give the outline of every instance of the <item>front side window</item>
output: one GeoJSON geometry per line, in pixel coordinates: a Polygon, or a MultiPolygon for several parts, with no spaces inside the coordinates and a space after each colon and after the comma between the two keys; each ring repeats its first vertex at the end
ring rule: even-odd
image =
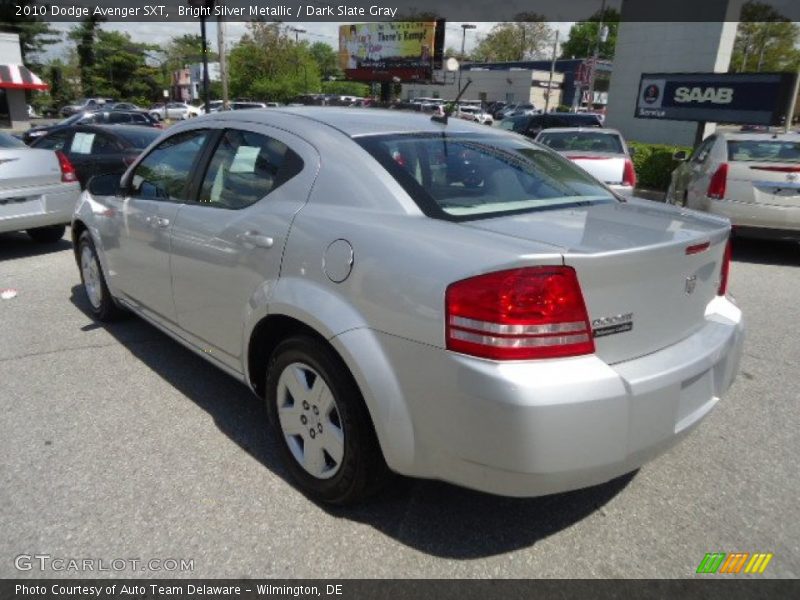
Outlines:
{"type": "Polygon", "coordinates": [[[131,195],[142,198],[181,202],[187,200],[188,184],[194,164],[208,135],[207,130],[194,130],[175,135],[162,142],[147,155],[136,168],[131,179],[130,191],[131,195]]]}
{"type": "Polygon", "coordinates": [[[198,203],[219,208],[238,209],[250,206],[266,196],[280,185],[298,173],[302,167],[302,160],[283,143],[267,136],[251,132],[238,130],[225,130],[215,150],[205,175],[198,199],[198,203]]]}
{"type": "Polygon", "coordinates": [[[428,216],[450,220],[463,220],[544,209],[604,202],[616,202],[616,196],[571,162],[539,146],[520,139],[481,134],[463,134],[453,133],[374,136],[361,138],[357,141],[398,181],[428,216]]]}

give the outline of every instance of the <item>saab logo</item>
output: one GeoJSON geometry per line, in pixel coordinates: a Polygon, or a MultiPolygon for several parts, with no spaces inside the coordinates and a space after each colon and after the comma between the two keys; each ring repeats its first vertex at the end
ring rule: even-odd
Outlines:
{"type": "Polygon", "coordinates": [[[733,100],[734,88],[720,88],[706,87],[708,88],[695,87],[691,88],[687,87],[680,87],[675,90],[674,101],[681,103],[686,103],[690,102],[701,103],[709,102],[713,104],[730,104],[733,100]]]}
{"type": "Polygon", "coordinates": [[[725,574],[738,574],[742,572],[750,574],[762,574],[773,557],[773,553],[733,553],[727,554],[723,552],[707,553],[696,570],[696,573],[707,574],[712,574],[716,573],[725,574]]]}
{"type": "Polygon", "coordinates": [[[644,89],[643,99],[646,103],[651,104],[657,101],[660,95],[660,89],[658,85],[654,84],[650,84],[644,89]]]}

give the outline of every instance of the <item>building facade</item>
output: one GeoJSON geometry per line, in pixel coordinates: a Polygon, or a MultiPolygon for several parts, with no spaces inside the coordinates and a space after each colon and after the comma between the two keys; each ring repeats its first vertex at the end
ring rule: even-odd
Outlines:
{"type": "Polygon", "coordinates": [[[26,99],[26,90],[46,90],[49,86],[22,64],[21,50],[18,34],[0,33],[0,126],[15,129],[26,128],[29,124],[29,118],[26,99]]]}

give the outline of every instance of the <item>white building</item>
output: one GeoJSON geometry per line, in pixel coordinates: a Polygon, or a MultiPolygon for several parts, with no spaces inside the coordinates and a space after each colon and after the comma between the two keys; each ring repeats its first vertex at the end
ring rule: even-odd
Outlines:
{"type": "MultiPolygon", "coordinates": [[[[190,100],[202,99],[203,79],[203,63],[197,63],[189,66],[190,86],[189,92],[190,94],[190,100]]],[[[220,68],[219,62],[208,62],[208,69],[209,83],[221,81],[220,68]]]]}
{"type": "Polygon", "coordinates": [[[0,127],[9,127],[16,129],[27,127],[28,123],[28,116],[25,90],[46,90],[49,86],[22,64],[22,58],[18,34],[0,33],[0,127]]]}
{"type": "MultiPolygon", "coordinates": [[[[548,89],[551,89],[549,106],[555,108],[560,103],[563,74],[556,72],[553,76],[552,84],[549,83],[550,73],[546,71],[518,68],[483,70],[475,66],[461,72],[461,88],[471,81],[461,100],[480,100],[484,102],[504,101],[508,103],[531,103],[538,109],[544,108],[548,89]]],[[[454,100],[458,94],[458,72],[435,71],[433,80],[441,83],[411,83],[402,85],[401,98],[407,100],[422,97],[441,98],[447,100],[454,100]]]]}

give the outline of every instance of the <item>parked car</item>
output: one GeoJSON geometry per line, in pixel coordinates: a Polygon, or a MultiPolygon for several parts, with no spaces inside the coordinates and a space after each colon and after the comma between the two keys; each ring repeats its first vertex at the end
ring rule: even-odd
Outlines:
{"type": "Polygon", "coordinates": [[[62,117],[68,117],[76,113],[104,108],[105,104],[115,102],[111,99],[101,98],[86,98],[78,100],[75,104],[63,106],[59,111],[62,117]]]}
{"type": "Polygon", "coordinates": [[[54,151],[59,151],[65,154],[73,166],[82,189],[86,186],[87,181],[94,175],[112,172],[121,173],[132,163],[142,150],[161,134],[159,129],[125,125],[88,125],[78,124],[58,129],[33,142],[32,147],[54,151]]]}
{"type": "Polygon", "coordinates": [[[23,142],[5,133],[0,132],[0,233],[24,230],[35,242],[52,243],[62,239],[66,224],[70,222],[80,191],[74,169],[63,153],[28,148],[23,142]]]}
{"type": "Polygon", "coordinates": [[[135,104],[128,102],[118,102],[107,105],[103,107],[107,110],[116,111],[134,111],[147,112],[142,108],[135,104]]]}
{"type": "Polygon", "coordinates": [[[727,295],[729,225],[726,220],[632,198],[624,202],[581,169],[551,150],[508,132],[457,119],[437,123],[426,116],[387,110],[304,107],[212,115],[173,126],[119,177],[94,177],[75,212],[72,232],[88,308],[98,320],[109,320],[125,308],[154,324],[264,397],[288,471],[303,491],[326,503],[352,503],[379,487],[388,469],[407,475],[440,479],[488,492],[517,496],[540,495],[597,484],[632,470],[673,444],[707,415],[734,380],[742,346],[742,314],[727,295]]]}
{"type": "Polygon", "coordinates": [[[493,114],[493,118],[497,121],[501,120],[509,113],[516,109],[517,105],[516,103],[503,103],[499,107],[495,108],[493,114]]]}
{"type": "Polygon", "coordinates": [[[549,147],[578,165],[599,180],[605,183],[612,189],[624,195],[632,195],[636,184],[636,176],[630,151],[622,135],[614,129],[553,128],[541,131],[535,140],[549,147]]]}
{"type": "Polygon", "coordinates": [[[30,144],[35,140],[52,132],[78,125],[103,124],[116,125],[121,124],[162,129],[162,124],[147,113],[142,111],[120,111],[102,110],[100,111],[87,111],[75,114],[57,123],[50,125],[32,127],[24,132],[22,138],[25,143],[30,144]]]}
{"type": "Polygon", "coordinates": [[[730,218],[737,235],[765,238],[800,240],[800,133],[783,134],[777,133],[764,134],[720,133],[708,137],[687,158],[683,152],[676,154],[675,159],[684,161],[672,174],[666,197],[666,202],[730,218]]]}
{"type": "Polygon", "coordinates": [[[160,120],[170,119],[179,120],[183,120],[203,114],[203,109],[192,106],[192,105],[180,102],[171,102],[166,104],[166,111],[164,104],[156,105],[148,111],[151,116],[160,120]]]}
{"type": "Polygon", "coordinates": [[[475,122],[486,125],[492,125],[494,121],[491,114],[483,111],[480,107],[472,106],[459,106],[455,112],[457,117],[466,120],[475,122]]]}
{"type": "Polygon", "coordinates": [[[533,104],[527,103],[518,104],[511,108],[502,111],[502,118],[505,118],[538,114],[539,111],[535,108],[533,104]]]}
{"type": "Polygon", "coordinates": [[[546,113],[534,115],[513,117],[500,121],[500,127],[534,139],[544,129],[570,127],[602,127],[602,123],[597,115],[590,113],[546,113]]]}

